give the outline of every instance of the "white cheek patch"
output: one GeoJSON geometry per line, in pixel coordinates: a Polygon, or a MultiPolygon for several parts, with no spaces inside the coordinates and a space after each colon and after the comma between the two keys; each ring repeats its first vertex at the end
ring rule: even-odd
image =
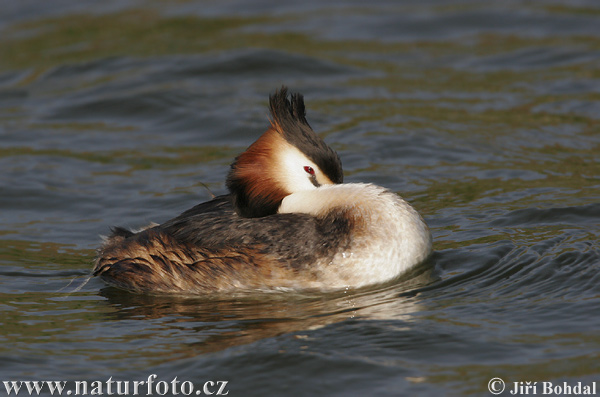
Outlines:
{"type": "MultiPolygon", "coordinates": [[[[304,190],[312,190],[317,188],[311,181],[311,175],[304,170],[306,166],[312,167],[316,175],[321,175],[322,173],[316,164],[306,157],[305,155],[292,145],[286,145],[283,150],[279,153],[280,159],[281,169],[277,170],[276,171],[279,176],[280,183],[285,187],[286,191],[292,193],[304,190]]],[[[320,183],[319,178],[316,179],[320,183]]]]}

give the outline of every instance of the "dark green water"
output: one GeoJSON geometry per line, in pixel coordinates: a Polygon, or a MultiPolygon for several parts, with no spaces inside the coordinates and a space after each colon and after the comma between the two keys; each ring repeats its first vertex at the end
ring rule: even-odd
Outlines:
{"type": "Polygon", "coordinates": [[[549,382],[555,385],[600,382],[600,5],[595,1],[326,2],[307,1],[294,5],[243,1],[173,2],[135,1],[91,2],[0,1],[0,380],[65,380],[75,396],[74,381],[142,381],[156,373],[157,381],[190,381],[200,388],[205,381],[227,380],[228,395],[489,395],[488,381],[497,376],[506,382],[505,396],[519,382],[549,382]],[[201,183],[222,194],[229,162],[267,128],[267,97],[283,83],[304,94],[310,123],[342,157],[347,182],[373,182],[398,192],[421,212],[433,230],[435,253],[431,260],[392,284],[371,289],[320,295],[268,295],[243,298],[201,299],[139,296],[111,289],[94,279],[73,293],[89,272],[95,249],[113,224],[134,227],[167,220],[210,196],[201,183]]]}

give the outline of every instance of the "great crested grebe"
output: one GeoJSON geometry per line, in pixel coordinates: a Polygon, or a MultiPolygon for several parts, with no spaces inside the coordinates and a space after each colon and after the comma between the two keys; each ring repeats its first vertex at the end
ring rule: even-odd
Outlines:
{"type": "Polygon", "coordinates": [[[329,290],[370,285],[391,280],[426,259],[432,250],[431,236],[427,226],[417,211],[396,194],[374,184],[356,183],[344,184],[341,162],[336,152],[314,133],[306,120],[303,96],[294,93],[288,100],[287,88],[283,87],[270,98],[271,124],[268,130],[232,163],[226,182],[229,193],[200,204],[161,225],[152,225],[138,232],[116,227],[98,251],[93,274],[113,286],[135,292],[195,294],[257,290],[289,290],[306,289],[329,290]]]}

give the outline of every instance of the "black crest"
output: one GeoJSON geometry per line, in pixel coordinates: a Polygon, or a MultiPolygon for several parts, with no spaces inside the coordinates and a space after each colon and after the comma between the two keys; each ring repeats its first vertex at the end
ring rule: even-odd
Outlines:
{"type": "Polygon", "coordinates": [[[298,93],[292,93],[289,100],[287,87],[283,86],[280,90],[275,92],[275,94],[270,96],[270,109],[273,122],[285,139],[291,144],[295,146],[315,163],[329,178],[334,183],[343,183],[343,173],[341,161],[337,153],[326,144],[312,129],[306,119],[306,113],[303,96],[298,93]]]}
{"type": "Polygon", "coordinates": [[[299,124],[301,124],[309,128],[310,126],[306,119],[306,112],[304,102],[303,95],[298,93],[292,93],[289,100],[288,97],[288,88],[282,85],[282,88],[274,94],[269,96],[270,111],[275,122],[281,126],[284,131],[287,130],[292,129],[299,124]]]}

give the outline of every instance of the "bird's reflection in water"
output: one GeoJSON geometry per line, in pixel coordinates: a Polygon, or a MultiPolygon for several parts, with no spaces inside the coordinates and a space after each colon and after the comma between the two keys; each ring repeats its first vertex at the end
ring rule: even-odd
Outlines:
{"type": "Polygon", "coordinates": [[[354,318],[365,320],[398,320],[410,323],[412,314],[420,310],[419,298],[405,293],[431,284],[435,278],[431,261],[427,261],[394,282],[375,288],[356,290],[345,290],[332,293],[301,293],[276,292],[204,297],[195,297],[164,295],[160,296],[134,294],[107,286],[99,292],[115,310],[108,315],[117,320],[158,320],[161,327],[173,331],[185,332],[188,336],[193,332],[194,338],[190,343],[186,343],[181,355],[190,356],[223,350],[233,346],[248,344],[264,339],[290,333],[313,330],[335,323],[354,318]]]}

